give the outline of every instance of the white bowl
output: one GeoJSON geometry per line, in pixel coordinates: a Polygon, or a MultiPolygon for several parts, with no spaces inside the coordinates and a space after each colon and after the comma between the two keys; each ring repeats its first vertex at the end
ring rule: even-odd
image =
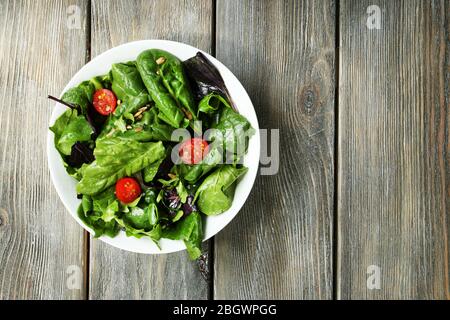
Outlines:
{"type": "MultiPolygon", "coordinates": [[[[256,131],[255,135],[250,139],[248,151],[243,163],[249,170],[238,183],[231,208],[222,214],[205,218],[204,233],[205,231],[204,241],[217,234],[221,230],[234,218],[245,202],[252,188],[258,169],[260,150],[259,126],[253,105],[247,93],[237,78],[233,75],[231,71],[220,62],[208,54],[194,47],[182,43],[163,40],[144,40],[124,44],[111,49],[97,56],[79,70],[68,83],[63,92],[94,76],[105,74],[110,70],[113,63],[135,60],[143,50],[155,48],[165,50],[173,54],[183,61],[194,56],[199,51],[206,55],[209,60],[214,64],[221,74],[239,113],[246,117],[256,131]]],[[[94,235],[93,230],[84,224],[77,215],[77,209],[80,203],[76,193],[76,180],[68,175],[62,163],[61,158],[54,145],[54,135],[49,130],[47,138],[47,145],[48,161],[51,177],[58,194],[65,206],[76,221],[84,228],[94,235]]],[[[149,254],[158,254],[174,252],[184,250],[185,246],[183,242],[166,239],[160,239],[161,250],[149,239],[144,237],[140,239],[126,236],[125,232],[121,231],[116,237],[112,238],[105,236],[98,238],[115,247],[133,252],[149,254]]],[[[50,127],[56,120],[66,109],[63,105],[56,104],[50,119],[50,127]]]]}

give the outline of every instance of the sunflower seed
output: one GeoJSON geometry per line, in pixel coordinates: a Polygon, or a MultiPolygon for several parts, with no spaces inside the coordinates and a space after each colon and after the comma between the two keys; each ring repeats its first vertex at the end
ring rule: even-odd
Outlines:
{"type": "Polygon", "coordinates": [[[163,64],[166,60],[164,57],[159,57],[156,61],[157,64],[159,65],[163,64]]]}

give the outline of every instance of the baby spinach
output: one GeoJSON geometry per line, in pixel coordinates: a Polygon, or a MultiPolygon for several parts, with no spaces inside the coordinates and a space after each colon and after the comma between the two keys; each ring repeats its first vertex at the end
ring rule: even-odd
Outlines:
{"type": "Polygon", "coordinates": [[[161,237],[162,230],[160,224],[156,224],[151,230],[139,229],[134,227],[124,220],[119,218],[114,219],[120,227],[123,228],[127,236],[132,236],[137,238],[141,238],[144,236],[146,236],[153,240],[158,247],[159,247],[158,241],[161,237]]]}
{"type": "Polygon", "coordinates": [[[213,146],[206,156],[200,163],[192,165],[181,163],[175,167],[175,172],[181,176],[184,180],[191,184],[195,184],[198,180],[209,172],[222,162],[222,151],[217,148],[213,146]]]}
{"type": "Polygon", "coordinates": [[[203,225],[201,216],[199,212],[192,212],[192,213],[178,221],[177,223],[170,226],[163,230],[162,237],[174,240],[183,240],[186,246],[189,255],[191,259],[197,259],[201,254],[201,245],[203,237],[203,225]]]}
{"type": "Polygon", "coordinates": [[[222,108],[217,121],[213,123],[212,128],[218,130],[218,131],[213,132],[209,138],[217,144],[221,145],[222,150],[234,153],[235,158],[240,158],[246,153],[249,139],[255,132],[250,123],[247,119],[230,108],[222,108]]]}
{"type": "Polygon", "coordinates": [[[134,123],[133,128],[142,128],[142,136],[146,135],[151,137],[146,141],[171,141],[171,136],[174,128],[162,122],[158,116],[158,111],[154,106],[150,109],[142,114],[142,119],[134,123]]]}
{"type": "Polygon", "coordinates": [[[134,140],[116,137],[107,139],[101,139],[97,141],[97,145],[94,153],[96,160],[87,167],[84,171],[83,177],[77,186],[77,192],[81,194],[94,195],[104,190],[115,183],[120,178],[131,175],[140,171],[151,164],[161,159],[165,156],[165,149],[162,142],[148,143],[142,143],[134,140]]]}
{"type": "Polygon", "coordinates": [[[144,168],[143,173],[143,178],[145,183],[149,183],[154,179],[158,172],[158,170],[161,164],[164,160],[164,158],[161,159],[148,166],[144,168]]]}
{"type": "Polygon", "coordinates": [[[112,91],[116,94],[117,98],[124,102],[130,97],[135,97],[142,94],[146,94],[146,89],[134,62],[131,61],[126,63],[116,63],[112,65],[111,73],[112,75],[112,91]]]}
{"type": "Polygon", "coordinates": [[[143,52],[139,55],[136,61],[137,68],[146,87],[151,97],[160,111],[159,118],[175,128],[181,128],[185,122],[183,111],[189,119],[196,116],[194,101],[188,86],[188,81],[184,73],[180,60],[166,51],[154,49],[150,49],[143,52]]]}
{"type": "Polygon", "coordinates": [[[155,203],[152,203],[147,206],[148,207],[142,208],[138,206],[134,207],[128,212],[124,214],[123,220],[134,228],[137,229],[150,230],[158,223],[159,217],[158,209],[155,203]]]}
{"type": "Polygon", "coordinates": [[[208,176],[204,180],[197,190],[194,201],[196,200],[200,211],[207,215],[216,215],[228,210],[231,206],[233,200],[235,183],[238,178],[248,171],[246,167],[238,168],[232,165],[224,165],[208,176]]]}
{"type": "Polygon", "coordinates": [[[78,209],[78,215],[83,222],[94,230],[96,238],[105,235],[112,237],[116,236],[120,230],[120,228],[115,219],[115,215],[119,208],[117,200],[114,195],[114,188],[110,188],[95,196],[83,195],[81,204],[78,209]]]}
{"type": "Polygon", "coordinates": [[[216,112],[222,107],[227,108],[231,108],[231,107],[227,101],[223,97],[219,95],[214,93],[210,93],[202,99],[199,103],[199,105],[198,112],[202,112],[210,115],[215,113],[216,112]]]}
{"type": "Polygon", "coordinates": [[[84,83],[79,86],[70,89],[66,91],[63,95],[61,99],[65,102],[69,103],[73,105],[78,106],[83,114],[86,114],[89,106],[90,105],[90,101],[88,96],[89,88],[85,87],[90,85],[88,85],[88,84],[84,83]]]}
{"type": "Polygon", "coordinates": [[[158,110],[152,106],[151,109],[142,113],[142,118],[136,121],[133,117],[132,123],[127,125],[130,121],[122,117],[116,119],[116,120],[110,128],[103,131],[100,137],[102,138],[106,137],[121,137],[143,142],[156,141],[171,141],[171,136],[174,128],[162,122],[158,117],[158,110]],[[109,130],[108,134],[105,133],[109,130]]]}
{"type": "Polygon", "coordinates": [[[72,147],[76,142],[86,142],[91,140],[91,136],[93,132],[92,128],[85,118],[84,116],[78,115],[78,111],[75,109],[68,109],[56,120],[54,124],[50,129],[54,134],[55,147],[61,154],[66,156],[71,155],[72,147]]]}

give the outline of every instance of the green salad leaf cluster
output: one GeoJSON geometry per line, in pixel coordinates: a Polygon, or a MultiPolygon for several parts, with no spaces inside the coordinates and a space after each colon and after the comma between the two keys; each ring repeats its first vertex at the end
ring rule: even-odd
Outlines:
{"type": "MultiPolygon", "coordinates": [[[[133,61],[113,64],[110,72],[81,83],[77,86],[68,90],[61,98],[70,108],[61,115],[50,129],[54,134],[54,144],[61,156],[68,173],[78,180],[76,190],[81,200],[78,215],[95,233],[96,237],[105,236],[114,237],[122,230],[129,236],[151,238],[156,244],[162,238],[184,241],[190,257],[195,260],[202,254],[201,245],[204,235],[204,217],[220,214],[231,208],[237,180],[248,171],[241,163],[247,150],[249,138],[254,132],[248,120],[233,109],[226,97],[215,91],[207,92],[199,95],[191,78],[199,75],[200,71],[187,74],[183,62],[173,55],[163,50],[151,49],[143,52],[133,61]],[[175,130],[186,128],[193,135],[200,120],[204,130],[210,130],[210,134],[205,138],[208,142],[208,149],[201,161],[194,164],[173,160],[173,152],[183,142],[173,134],[175,130]],[[111,90],[118,99],[116,110],[107,116],[98,115],[92,107],[94,92],[105,88],[111,90]],[[117,198],[115,186],[118,180],[130,176],[140,183],[141,193],[132,203],[123,203],[117,198]]],[[[195,64],[190,61],[189,70],[195,70],[195,64]]],[[[214,77],[221,76],[218,72],[210,72],[214,77]]],[[[218,83],[224,82],[212,79],[218,83]]]]}

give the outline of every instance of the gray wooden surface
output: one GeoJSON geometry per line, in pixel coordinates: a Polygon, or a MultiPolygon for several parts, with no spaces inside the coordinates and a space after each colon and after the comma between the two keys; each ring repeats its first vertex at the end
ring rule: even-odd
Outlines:
{"type": "Polygon", "coordinates": [[[130,1],[66,0],[26,1],[0,0],[0,235],[0,299],[227,299],[275,298],[284,299],[431,298],[450,299],[449,280],[450,134],[449,124],[450,80],[450,7],[447,0],[350,1],[276,0],[172,0],[130,1]],[[89,238],[64,209],[51,182],[47,166],[46,145],[47,125],[53,104],[45,99],[47,94],[58,95],[71,77],[88,59],[114,46],[133,40],[153,38],[167,39],[186,42],[214,54],[236,74],[250,94],[262,128],[280,129],[280,170],[276,176],[259,176],[248,201],[237,217],[205,249],[211,248],[213,282],[205,282],[185,252],[161,256],[147,256],[128,253],[89,238]],[[381,30],[369,30],[366,26],[368,5],[378,5],[381,10],[381,30]],[[380,268],[380,289],[367,288],[367,268],[374,265],[380,268]],[[80,28],[67,28],[71,5],[76,5],[80,12],[80,28]],[[80,276],[78,286],[72,282],[76,273],[80,276]]]}
{"type": "Polygon", "coordinates": [[[382,10],[381,30],[367,30],[365,9],[375,1],[341,1],[340,16],[339,142],[338,231],[338,298],[439,299],[449,298],[449,235],[450,185],[449,141],[450,29],[450,3],[446,1],[376,1],[382,10]],[[370,264],[381,268],[380,290],[367,290],[367,268],[370,264]]]}
{"type": "Polygon", "coordinates": [[[47,93],[59,93],[77,70],[85,64],[85,20],[81,24],[82,28],[76,31],[66,28],[66,8],[71,4],[77,4],[85,17],[87,3],[78,1],[41,2],[31,1],[0,1],[0,102],[0,233],[0,299],[43,299],[47,298],[62,299],[67,298],[79,299],[85,297],[85,285],[81,282],[80,289],[70,290],[66,284],[66,278],[74,272],[83,276],[85,265],[83,245],[83,231],[64,208],[51,182],[47,164],[46,141],[48,120],[52,109],[46,98],[47,93]]]}
{"type": "Polygon", "coordinates": [[[333,271],[332,266],[333,187],[334,103],[334,79],[335,43],[334,4],[330,1],[232,1],[224,0],[217,3],[217,57],[235,73],[248,91],[256,109],[260,127],[280,129],[280,167],[277,175],[258,177],[254,190],[241,212],[231,224],[216,237],[214,290],[216,299],[269,299],[328,299],[332,298],[333,271]]]}

